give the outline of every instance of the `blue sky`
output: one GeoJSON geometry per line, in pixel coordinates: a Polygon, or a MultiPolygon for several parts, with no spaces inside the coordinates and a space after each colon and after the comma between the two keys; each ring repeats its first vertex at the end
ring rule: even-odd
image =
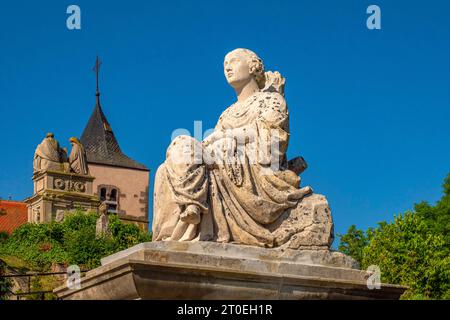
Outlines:
{"type": "Polygon", "coordinates": [[[183,127],[193,132],[194,121],[202,121],[204,130],[213,127],[222,111],[234,101],[234,94],[223,77],[222,64],[224,55],[233,48],[244,47],[254,50],[262,57],[268,70],[278,70],[287,78],[286,95],[291,117],[290,156],[303,155],[310,166],[302,176],[304,185],[311,185],[317,193],[326,194],[331,206],[337,233],[343,233],[353,223],[365,229],[411,208],[414,202],[426,200],[432,203],[440,198],[442,181],[450,169],[450,48],[449,1],[364,1],[360,0],[260,1],[27,1],[1,1],[0,10],[0,127],[2,135],[0,163],[0,196],[4,198],[23,199],[32,193],[32,160],[35,147],[48,131],[54,132],[61,145],[68,146],[67,139],[73,135],[80,136],[95,104],[95,76],[92,70],[97,54],[103,61],[100,81],[102,106],[125,153],[151,168],[151,187],[156,168],[163,160],[173,130],[183,127]],[[382,30],[366,29],[366,8],[371,4],[379,4],[382,14],[382,30]],[[75,3],[81,7],[81,30],[67,30],[66,25],[66,7],[75,3]]]}

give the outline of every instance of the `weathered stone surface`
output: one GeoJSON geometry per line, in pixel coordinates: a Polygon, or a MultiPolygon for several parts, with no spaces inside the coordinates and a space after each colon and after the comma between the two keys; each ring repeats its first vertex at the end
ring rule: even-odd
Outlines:
{"type": "Polygon", "coordinates": [[[367,272],[355,269],[357,266],[354,260],[340,253],[323,250],[266,249],[257,247],[209,242],[172,242],[144,243],[102,259],[102,266],[89,272],[81,279],[81,289],[70,289],[63,287],[55,289],[55,294],[64,299],[379,299],[398,299],[406,288],[383,284],[379,290],[369,290],[366,284],[367,272]]]}
{"type": "Polygon", "coordinates": [[[96,222],[96,237],[100,237],[108,234],[109,232],[109,219],[107,210],[107,206],[105,202],[103,202],[99,207],[99,216],[96,222]]]}
{"type": "Polygon", "coordinates": [[[53,220],[60,222],[64,219],[64,212],[79,208],[89,211],[97,211],[100,202],[94,194],[92,185],[95,178],[89,175],[88,165],[86,159],[86,154],[84,148],[78,139],[74,137],[70,138],[72,149],[68,158],[66,148],[61,148],[58,142],[54,137],[53,133],[48,133],[44,139],[37,147],[34,156],[33,166],[34,170],[33,176],[34,188],[33,196],[29,197],[25,201],[28,205],[28,222],[37,223],[49,222],[53,220]]]}
{"type": "Polygon", "coordinates": [[[56,215],[55,220],[57,222],[62,222],[64,219],[65,215],[65,211],[60,209],[56,211],[56,215]]]}
{"type": "Polygon", "coordinates": [[[334,236],[334,231],[330,208],[326,199],[323,195],[313,194],[303,198],[296,207],[288,210],[273,224],[269,226],[271,231],[281,234],[280,238],[289,237],[288,241],[281,246],[293,249],[306,249],[309,247],[328,247],[332,244],[334,236]]]}
{"type": "Polygon", "coordinates": [[[282,246],[297,249],[304,247],[329,247],[333,239],[333,226],[330,209],[324,196],[313,194],[310,187],[300,187],[300,174],[308,166],[301,156],[287,162],[286,154],[289,141],[289,113],[284,94],[285,80],[279,72],[265,72],[262,60],[253,52],[247,49],[236,49],[226,55],[224,63],[224,72],[228,83],[235,90],[237,100],[222,113],[212,134],[202,141],[186,136],[177,136],[167,149],[165,162],[159,167],[155,177],[153,240],[190,241],[196,240],[244,244],[270,248],[282,246]]]}
{"type": "Polygon", "coordinates": [[[33,175],[34,187],[34,195],[24,200],[28,205],[28,221],[32,223],[42,223],[49,222],[53,220],[60,221],[64,220],[64,212],[71,211],[78,208],[88,211],[96,211],[100,203],[99,199],[93,194],[92,185],[94,177],[86,175],[80,175],[73,173],[68,173],[61,171],[51,171],[45,170],[37,172],[33,175]]]}
{"type": "Polygon", "coordinates": [[[61,149],[58,142],[54,137],[54,133],[48,133],[41,143],[37,147],[35,151],[33,164],[34,172],[38,172],[48,170],[60,171],[64,171],[63,161],[64,161],[67,155],[65,150],[61,149]]]}
{"type": "Polygon", "coordinates": [[[72,146],[71,152],[69,156],[68,161],[70,166],[70,170],[75,173],[84,175],[88,175],[89,171],[88,166],[86,154],[84,147],[81,143],[75,136],[69,139],[72,146]]]}
{"type": "MultiPolygon", "coordinates": [[[[358,269],[358,264],[354,259],[339,252],[321,248],[315,248],[303,250],[297,250],[280,248],[268,249],[251,246],[224,243],[206,242],[185,242],[166,241],[162,242],[153,242],[143,243],[104,258],[101,260],[102,266],[129,256],[143,250],[148,250],[154,252],[162,252],[165,254],[172,254],[173,261],[189,263],[195,263],[199,255],[209,257],[209,259],[226,258],[239,259],[251,261],[269,261],[274,264],[283,263],[295,263],[327,266],[352,269],[358,269]],[[189,255],[195,255],[195,259],[194,257],[189,255]]],[[[269,271],[276,272],[275,268],[274,270],[262,270],[263,271],[269,271]]],[[[255,272],[261,270],[255,269],[255,272]]]]}
{"type": "Polygon", "coordinates": [[[79,140],[75,137],[70,138],[69,141],[72,145],[72,149],[68,158],[66,148],[61,148],[53,133],[48,133],[41,143],[37,147],[35,151],[33,163],[34,172],[35,174],[46,171],[59,171],[68,173],[72,172],[73,173],[83,175],[89,175],[89,171],[84,147],[79,140]]]}

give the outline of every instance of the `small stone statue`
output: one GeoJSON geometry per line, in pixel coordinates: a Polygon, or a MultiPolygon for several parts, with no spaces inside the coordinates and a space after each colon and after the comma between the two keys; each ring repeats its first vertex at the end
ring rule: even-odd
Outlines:
{"type": "Polygon", "coordinates": [[[83,146],[77,138],[73,137],[69,139],[69,140],[72,146],[72,149],[68,159],[69,161],[71,171],[78,174],[85,175],[89,175],[89,171],[88,167],[86,154],[83,146]]]}
{"type": "Polygon", "coordinates": [[[65,211],[63,210],[57,210],[55,220],[57,222],[62,222],[64,220],[65,216],[65,211]]]}
{"type": "Polygon", "coordinates": [[[33,220],[35,223],[39,223],[41,222],[40,219],[40,208],[37,208],[33,209],[33,216],[34,214],[33,220]]]}
{"type": "Polygon", "coordinates": [[[102,202],[98,209],[99,211],[99,218],[97,219],[96,226],[96,237],[100,237],[104,235],[108,235],[109,233],[109,219],[107,211],[107,206],[105,202],[102,202]]]}
{"type": "Polygon", "coordinates": [[[61,150],[57,141],[54,137],[54,133],[48,133],[42,142],[37,146],[34,156],[34,160],[33,165],[35,173],[47,170],[62,171],[61,150]]]}

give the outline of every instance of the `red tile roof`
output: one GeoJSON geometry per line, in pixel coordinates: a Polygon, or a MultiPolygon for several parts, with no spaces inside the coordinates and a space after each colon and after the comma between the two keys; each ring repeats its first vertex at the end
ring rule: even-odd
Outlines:
{"type": "Polygon", "coordinates": [[[11,233],[20,226],[28,222],[28,213],[27,204],[22,202],[14,201],[0,200],[0,231],[11,233]]]}

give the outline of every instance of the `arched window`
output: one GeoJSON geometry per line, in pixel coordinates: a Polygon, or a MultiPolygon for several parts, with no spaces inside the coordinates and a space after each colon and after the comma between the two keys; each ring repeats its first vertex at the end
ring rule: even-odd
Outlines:
{"type": "Polygon", "coordinates": [[[120,193],[119,189],[115,186],[109,185],[102,185],[98,186],[98,192],[100,200],[101,201],[106,203],[108,212],[117,213],[119,210],[119,201],[120,193]]]}
{"type": "Polygon", "coordinates": [[[100,199],[101,201],[105,201],[106,199],[106,188],[101,188],[100,191],[100,199]]]}
{"type": "Polygon", "coordinates": [[[117,189],[112,189],[111,192],[110,197],[110,201],[117,201],[117,189]]]}

